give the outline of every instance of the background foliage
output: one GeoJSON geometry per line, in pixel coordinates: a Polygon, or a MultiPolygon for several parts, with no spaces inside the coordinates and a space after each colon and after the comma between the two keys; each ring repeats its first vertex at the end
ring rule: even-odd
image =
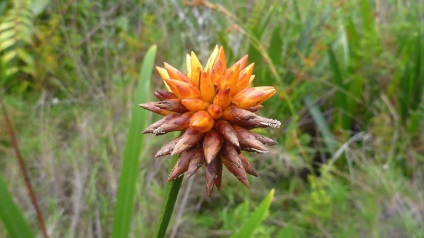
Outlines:
{"type": "MultiPolygon", "coordinates": [[[[78,0],[12,0],[0,2],[0,92],[11,118],[51,237],[111,237],[118,182],[134,94],[142,60],[151,45],[157,44],[156,66],[165,61],[184,70],[185,54],[194,50],[203,62],[216,44],[224,45],[229,63],[249,53],[249,62],[255,62],[255,85],[275,85],[279,94],[264,104],[261,114],[283,121],[283,126],[274,132],[260,131],[278,140],[279,144],[266,155],[251,155],[249,159],[262,177],[250,180],[251,190],[245,189],[231,175],[224,176],[223,190],[208,198],[205,193],[202,172],[183,182],[168,232],[168,237],[225,237],[237,234],[269,191],[275,187],[274,198],[265,220],[253,233],[259,237],[421,237],[424,225],[424,107],[423,98],[424,76],[424,4],[418,0],[356,0],[350,1],[322,0],[212,1],[204,6],[186,5],[185,1],[127,0],[120,1],[78,0]]],[[[174,135],[159,137],[145,136],[141,154],[134,210],[130,227],[131,237],[150,237],[154,234],[171,158],[153,159],[154,152],[174,135]]],[[[0,173],[14,199],[36,232],[37,222],[2,119],[0,126],[0,173]]],[[[151,89],[164,87],[155,72],[151,79],[151,89]]],[[[6,228],[0,224],[0,237],[6,237],[6,228]]],[[[159,118],[152,115],[146,120],[151,121],[159,118]]]]}

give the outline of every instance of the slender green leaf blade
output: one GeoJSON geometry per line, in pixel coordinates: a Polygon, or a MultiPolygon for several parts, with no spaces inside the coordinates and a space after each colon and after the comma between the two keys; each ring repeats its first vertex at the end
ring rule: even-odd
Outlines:
{"type": "MultiPolygon", "coordinates": [[[[347,97],[343,92],[339,91],[337,91],[335,97],[335,105],[337,108],[339,112],[339,119],[341,123],[341,127],[346,130],[350,129],[350,117],[344,113],[342,112],[348,108],[347,97]]],[[[333,51],[330,46],[328,51],[329,55],[330,63],[330,65],[333,71],[334,75],[335,84],[337,85],[339,89],[344,89],[342,90],[348,91],[347,85],[344,84],[342,74],[336,57],[333,51]]]]}
{"type": "Polygon", "coordinates": [[[123,162],[120,179],[117,198],[113,228],[112,237],[119,238],[123,238],[128,237],[134,206],[135,192],[135,188],[139,170],[140,156],[141,150],[144,144],[144,140],[142,135],[140,132],[147,126],[148,120],[148,112],[139,108],[138,104],[140,103],[149,101],[150,89],[150,80],[156,54],[156,45],[150,47],[145,56],[139,78],[132,109],[132,116],[127,137],[124,153],[123,162]]]}
{"type": "Polygon", "coordinates": [[[263,200],[240,230],[239,230],[234,234],[230,237],[235,238],[243,238],[250,237],[254,231],[261,223],[265,218],[267,215],[270,206],[273,199],[275,190],[273,188],[263,200]]]}
{"type": "Polygon", "coordinates": [[[310,95],[305,98],[305,103],[312,117],[316,124],[324,139],[324,143],[325,143],[327,148],[331,151],[335,151],[336,147],[336,141],[334,136],[331,132],[331,131],[323,114],[316,104],[313,103],[311,97],[310,99],[310,95]]]}
{"type": "Polygon", "coordinates": [[[8,233],[11,238],[27,237],[30,238],[35,236],[31,228],[25,219],[22,212],[13,200],[13,199],[7,188],[2,176],[0,176],[0,217],[8,233]]]}

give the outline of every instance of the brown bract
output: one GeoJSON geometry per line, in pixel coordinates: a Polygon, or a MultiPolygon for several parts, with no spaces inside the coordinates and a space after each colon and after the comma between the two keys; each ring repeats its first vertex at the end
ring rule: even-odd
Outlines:
{"type": "Polygon", "coordinates": [[[232,66],[228,68],[223,47],[216,46],[205,66],[202,66],[196,55],[192,52],[186,56],[186,75],[165,62],[164,68],[156,67],[168,90],[157,90],[154,94],[159,101],[140,104],[142,108],[164,116],[165,117],[149,126],[142,132],[159,135],[174,131],[184,131],[181,135],[165,145],[156,153],[155,158],[167,155],[181,155],[170,174],[168,180],[171,181],[185,173],[190,178],[200,167],[205,166],[206,187],[208,196],[212,194],[213,187],[221,188],[223,164],[246,187],[250,187],[247,175],[259,176],[241,150],[263,154],[269,151],[265,146],[276,145],[275,141],[262,135],[249,131],[256,127],[277,129],[281,123],[276,120],[259,116],[254,113],[262,108],[261,104],[276,93],[274,87],[267,86],[257,87],[250,87],[254,79],[253,70],[254,64],[247,65],[248,59],[247,55],[243,57],[232,66]]]}

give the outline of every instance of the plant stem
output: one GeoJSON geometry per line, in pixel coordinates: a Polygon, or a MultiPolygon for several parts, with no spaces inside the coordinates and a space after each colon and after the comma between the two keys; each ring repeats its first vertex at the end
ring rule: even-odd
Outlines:
{"type": "Polygon", "coordinates": [[[5,122],[10,138],[13,147],[18,161],[21,172],[24,178],[24,179],[28,192],[32,205],[33,205],[36,212],[40,228],[43,234],[44,238],[48,238],[48,235],[46,230],[45,225],[41,211],[39,207],[37,199],[30,182],[30,180],[24,161],[20,152],[17,140],[16,133],[15,133],[8,115],[6,107],[2,100],[0,100],[1,105],[4,116],[5,122]]]}
{"type": "MultiPolygon", "coordinates": [[[[160,220],[160,222],[157,229],[156,236],[157,238],[161,238],[165,237],[168,225],[172,216],[175,204],[181,185],[184,176],[180,176],[171,183],[168,183],[166,188],[165,197],[164,202],[163,200],[162,212],[160,220]]],[[[178,158],[178,157],[174,160],[173,165],[177,162],[178,158]]]]}

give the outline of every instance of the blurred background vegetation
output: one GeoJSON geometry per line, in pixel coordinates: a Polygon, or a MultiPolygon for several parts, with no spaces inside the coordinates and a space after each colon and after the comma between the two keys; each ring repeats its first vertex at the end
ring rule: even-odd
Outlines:
{"type": "MultiPolygon", "coordinates": [[[[424,107],[423,98],[424,76],[424,2],[419,0],[320,0],[212,1],[205,5],[188,4],[181,0],[2,0],[0,4],[0,79],[1,95],[11,118],[50,237],[110,237],[124,145],[131,112],[133,94],[144,55],[151,45],[157,44],[156,66],[166,61],[184,70],[185,54],[195,50],[203,64],[216,44],[224,45],[229,63],[249,53],[249,62],[255,62],[255,86],[274,85],[279,94],[266,102],[260,114],[284,122],[279,130],[264,132],[280,144],[270,148],[270,154],[250,155],[250,160],[261,177],[250,180],[251,189],[243,188],[234,177],[224,172],[223,190],[214,192],[210,199],[205,195],[203,171],[189,179],[184,180],[168,232],[168,237],[228,237],[249,218],[253,210],[272,188],[277,189],[267,218],[254,233],[256,237],[422,237],[424,233],[424,107]]],[[[159,214],[171,158],[153,159],[155,151],[176,135],[167,135],[161,137],[145,136],[146,143],[143,147],[130,237],[152,237],[159,214]]],[[[37,219],[26,190],[2,116],[0,122],[0,172],[14,198],[33,227],[37,228],[37,219]]],[[[164,88],[159,76],[155,71],[151,80],[151,88],[164,88]]],[[[0,237],[7,237],[5,228],[0,224],[0,237]]],[[[153,115],[149,122],[160,118],[153,115]]]]}

